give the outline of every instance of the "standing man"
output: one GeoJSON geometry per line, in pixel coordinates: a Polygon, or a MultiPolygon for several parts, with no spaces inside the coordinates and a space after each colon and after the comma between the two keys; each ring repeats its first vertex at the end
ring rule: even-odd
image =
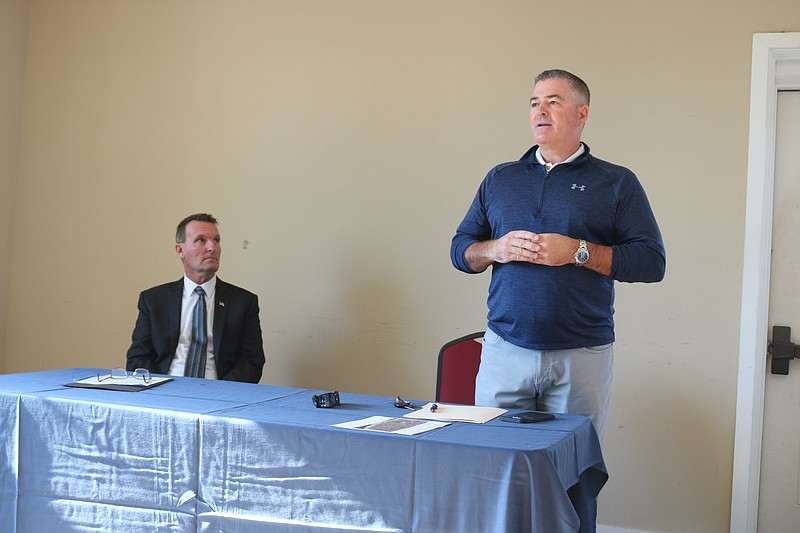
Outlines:
{"type": "Polygon", "coordinates": [[[258,298],[255,294],[220,280],[216,275],[220,263],[221,247],[217,221],[211,214],[194,214],[185,218],[177,227],[175,249],[184,266],[185,276],[180,280],[151,288],[141,293],[138,304],[139,313],[132,336],[132,343],[127,353],[127,369],[144,368],[155,373],[258,383],[261,377],[265,358],[259,316],[258,298]]]}
{"type": "Polygon", "coordinates": [[[614,332],[614,282],[658,282],[665,274],[665,252],[660,232],[644,190],[635,175],[627,169],[595,158],[580,138],[589,113],[590,91],[583,80],[564,70],[547,70],[536,77],[531,99],[530,124],[536,145],[518,161],[499,165],[488,173],[451,243],[451,260],[456,268],[467,273],[480,273],[493,266],[488,299],[488,323],[476,385],[476,404],[583,414],[591,418],[602,442],[611,392],[614,332]]]}

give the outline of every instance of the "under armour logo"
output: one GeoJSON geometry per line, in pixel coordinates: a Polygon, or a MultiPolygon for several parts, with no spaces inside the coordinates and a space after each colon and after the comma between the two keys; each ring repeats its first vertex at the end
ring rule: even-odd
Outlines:
{"type": "Polygon", "coordinates": [[[577,184],[573,183],[571,187],[572,190],[578,190],[582,192],[585,191],[586,187],[587,186],[583,185],[578,186],[577,184]]]}

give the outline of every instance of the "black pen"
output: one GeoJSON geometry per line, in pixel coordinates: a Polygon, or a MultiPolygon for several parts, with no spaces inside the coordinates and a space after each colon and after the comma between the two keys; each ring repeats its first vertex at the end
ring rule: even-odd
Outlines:
{"type": "Polygon", "coordinates": [[[434,403],[430,406],[430,410],[431,412],[435,412],[437,410],[438,406],[436,403],[434,403]]]}

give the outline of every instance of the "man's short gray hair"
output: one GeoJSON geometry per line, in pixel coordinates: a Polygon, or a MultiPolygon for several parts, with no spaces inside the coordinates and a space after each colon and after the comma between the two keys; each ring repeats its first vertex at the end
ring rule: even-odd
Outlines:
{"type": "Polygon", "coordinates": [[[176,243],[184,243],[186,236],[186,227],[188,223],[193,221],[208,222],[216,225],[218,224],[217,220],[213,215],[205,213],[196,213],[188,216],[179,223],[176,230],[176,243]]]}
{"type": "Polygon", "coordinates": [[[557,69],[550,69],[542,72],[535,78],[534,85],[542,81],[549,79],[563,79],[569,82],[571,88],[579,97],[582,100],[581,105],[589,105],[590,101],[590,92],[587,84],[579,77],[565,70],[557,69]]]}

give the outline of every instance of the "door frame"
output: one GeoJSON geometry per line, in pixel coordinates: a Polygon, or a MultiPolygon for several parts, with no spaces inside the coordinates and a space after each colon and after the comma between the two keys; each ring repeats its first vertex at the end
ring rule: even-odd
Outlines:
{"type": "Polygon", "coordinates": [[[767,340],[775,160],[777,94],[779,90],[800,90],[800,33],[758,33],[753,36],[748,166],[739,351],[739,369],[734,446],[730,533],[754,533],[757,527],[766,370],[767,340]]]}

